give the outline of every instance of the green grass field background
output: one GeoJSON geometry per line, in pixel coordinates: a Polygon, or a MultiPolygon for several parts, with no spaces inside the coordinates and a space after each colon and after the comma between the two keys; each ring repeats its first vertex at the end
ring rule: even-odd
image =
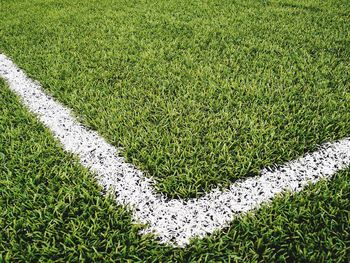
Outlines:
{"type": "MultiPolygon", "coordinates": [[[[323,142],[350,136],[350,2],[346,0],[336,1],[227,1],[138,1],[96,0],[92,1],[64,0],[1,0],[0,5],[0,49],[59,101],[69,107],[83,123],[96,130],[115,146],[123,147],[123,156],[156,178],[158,189],[173,197],[198,196],[219,184],[225,187],[238,178],[254,175],[263,167],[295,158],[323,142]]],[[[71,261],[134,262],[348,262],[350,258],[350,170],[340,172],[330,181],[323,181],[293,196],[283,195],[254,213],[233,221],[229,228],[201,240],[195,240],[184,249],[160,245],[151,237],[138,235],[139,226],[132,224],[130,214],[111,199],[103,197],[91,174],[83,168],[73,156],[65,153],[51,135],[20,103],[0,80],[0,262],[67,262],[71,261]]]]}
{"type": "Polygon", "coordinates": [[[350,170],[339,173],[331,182],[323,181],[291,197],[286,195],[276,199],[271,206],[264,207],[255,213],[233,221],[229,228],[202,240],[194,240],[188,247],[181,249],[158,244],[152,238],[138,234],[139,226],[131,224],[130,214],[122,208],[117,206],[113,200],[102,196],[91,175],[78,164],[77,160],[66,154],[43,126],[22,107],[16,98],[0,80],[0,254],[0,262],[127,262],[313,262],[346,262],[350,255],[350,198],[350,170]]]}
{"type": "Polygon", "coordinates": [[[255,175],[264,167],[293,159],[327,141],[350,135],[349,87],[350,73],[350,26],[349,17],[350,5],[348,1],[119,1],[35,0],[31,1],[1,1],[2,18],[0,22],[0,51],[9,56],[33,78],[39,80],[47,91],[73,110],[87,126],[94,128],[111,143],[123,149],[123,155],[129,160],[158,180],[157,189],[174,197],[198,196],[218,185],[227,186],[238,178],[255,175]]]}

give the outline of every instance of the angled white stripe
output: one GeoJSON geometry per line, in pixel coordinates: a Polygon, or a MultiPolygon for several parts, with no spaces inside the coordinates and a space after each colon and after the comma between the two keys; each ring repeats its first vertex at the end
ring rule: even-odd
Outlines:
{"type": "Polygon", "coordinates": [[[26,106],[36,115],[61,143],[65,150],[78,156],[82,165],[89,168],[94,173],[99,184],[110,192],[115,193],[115,199],[118,204],[127,205],[132,212],[135,221],[147,225],[144,233],[154,233],[159,236],[161,242],[171,244],[175,246],[184,246],[194,237],[202,237],[228,225],[234,216],[258,207],[264,202],[271,200],[277,194],[288,190],[294,192],[299,191],[310,182],[314,183],[323,178],[329,177],[338,171],[350,166],[350,138],[322,145],[319,149],[272,171],[263,170],[259,176],[238,181],[232,184],[229,189],[222,191],[216,189],[197,199],[169,199],[164,195],[155,193],[153,180],[145,177],[143,173],[132,165],[125,162],[123,158],[117,156],[118,149],[109,144],[94,131],[90,130],[78,123],[69,110],[49,96],[45,94],[39,84],[30,79],[9,59],[4,55],[0,54],[0,76],[6,80],[11,90],[15,92],[26,106]]]}

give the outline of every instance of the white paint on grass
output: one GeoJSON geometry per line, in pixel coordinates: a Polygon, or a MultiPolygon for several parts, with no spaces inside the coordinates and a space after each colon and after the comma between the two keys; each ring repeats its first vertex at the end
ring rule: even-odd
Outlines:
{"type": "Polygon", "coordinates": [[[131,210],[135,221],[146,225],[145,233],[155,233],[159,238],[161,242],[183,247],[194,237],[202,237],[209,233],[227,226],[234,217],[255,208],[272,199],[276,194],[286,191],[298,192],[306,185],[331,176],[338,171],[350,165],[350,138],[325,144],[315,151],[271,171],[263,170],[259,176],[238,181],[232,184],[227,190],[223,191],[216,189],[199,198],[186,200],[178,199],[170,199],[164,195],[155,192],[153,180],[144,176],[144,173],[118,156],[118,149],[109,144],[95,132],[83,126],[75,119],[70,111],[51,97],[45,94],[39,84],[30,79],[9,59],[4,55],[0,54],[0,76],[6,80],[10,87],[21,99],[24,104],[36,115],[61,143],[65,150],[78,156],[82,165],[88,168],[95,173],[98,183],[108,191],[113,193],[118,204],[125,205],[131,210]]]}

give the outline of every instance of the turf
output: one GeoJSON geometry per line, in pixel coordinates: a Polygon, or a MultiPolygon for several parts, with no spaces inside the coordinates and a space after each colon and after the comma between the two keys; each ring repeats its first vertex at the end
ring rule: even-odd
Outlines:
{"type": "Polygon", "coordinates": [[[129,213],[115,204],[113,200],[102,196],[91,175],[79,165],[76,160],[64,152],[48,131],[20,104],[15,96],[0,82],[0,254],[0,262],[169,262],[347,262],[350,257],[350,169],[340,173],[332,180],[320,182],[304,191],[293,196],[284,195],[274,200],[271,206],[266,206],[255,213],[233,221],[229,228],[202,240],[195,240],[185,249],[173,248],[159,244],[148,236],[139,236],[138,231],[142,226],[132,225],[129,213]]]}
{"type": "Polygon", "coordinates": [[[256,175],[261,168],[293,159],[327,141],[350,135],[350,85],[350,2],[346,0],[338,1],[252,1],[122,1],[102,0],[96,1],[58,0],[4,1],[0,3],[1,14],[0,29],[0,50],[10,57],[31,76],[41,82],[47,91],[73,110],[86,125],[95,129],[114,145],[124,148],[122,155],[155,178],[158,190],[174,197],[198,196],[216,186],[227,186],[237,178],[256,175]]]}

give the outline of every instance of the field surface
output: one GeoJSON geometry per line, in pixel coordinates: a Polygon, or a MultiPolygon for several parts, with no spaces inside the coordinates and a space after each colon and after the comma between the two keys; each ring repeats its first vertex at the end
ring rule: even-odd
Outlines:
{"type": "MultiPolygon", "coordinates": [[[[157,180],[157,190],[175,198],[197,197],[215,187],[226,187],[237,179],[257,175],[261,168],[284,163],[316,148],[321,143],[350,136],[350,1],[340,1],[76,1],[50,0],[18,1],[2,0],[0,4],[0,52],[10,57],[32,78],[40,81],[46,91],[72,110],[82,123],[98,132],[112,144],[123,149],[122,156],[157,180]]],[[[332,181],[323,181],[293,196],[283,195],[253,214],[234,220],[229,228],[201,240],[195,240],[185,248],[173,248],[159,244],[152,238],[137,234],[141,226],[132,225],[129,213],[110,199],[102,196],[90,173],[80,166],[75,158],[64,152],[48,131],[23,107],[4,82],[0,82],[0,261],[75,261],[79,260],[147,262],[256,261],[345,262],[350,259],[350,170],[339,172],[332,181]]]]}

